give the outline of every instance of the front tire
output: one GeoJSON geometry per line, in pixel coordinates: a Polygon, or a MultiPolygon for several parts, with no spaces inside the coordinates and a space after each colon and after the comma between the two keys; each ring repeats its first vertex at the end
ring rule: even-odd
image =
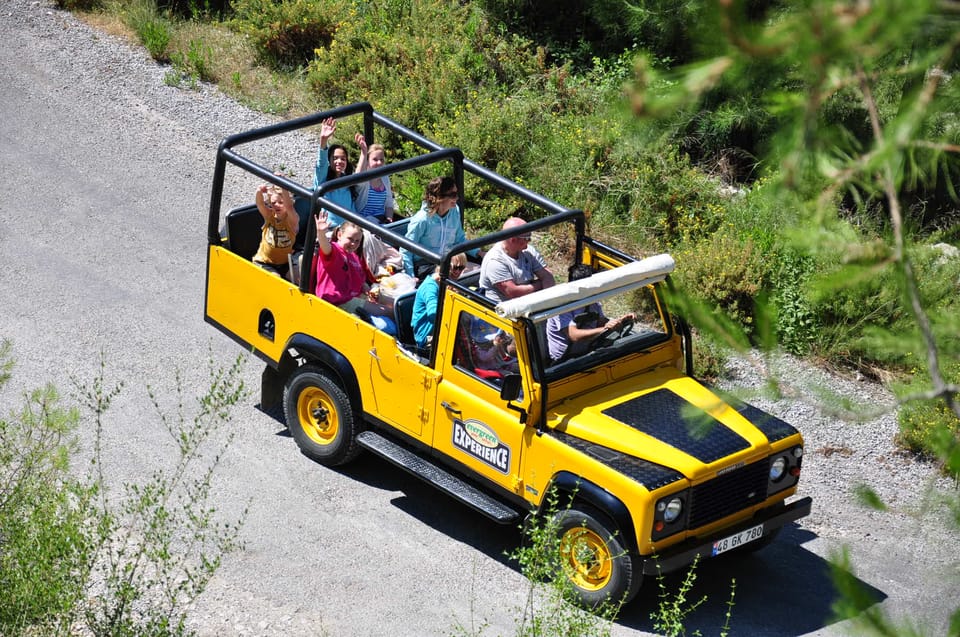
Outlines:
{"type": "Polygon", "coordinates": [[[595,608],[606,601],[614,604],[630,602],[640,588],[642,577],[631,554],[625,549],[615,525],[606,522],[606,517],[591,508],[580,506],[557,512],[556,518],[561,566],[582,606],[586,608],[595,608]]]}
{"type": "Polygon", "coordinates": [[[288,429],[303,454],[326,466],[335,466],[346,463],[356,457],[360,450],[356,440],[358,429],[357,420],[348,396],[339,384],[325,370],[308,365],[300,368],[293,373],[287,383],[284,392],[284,412],[288,429]]]}

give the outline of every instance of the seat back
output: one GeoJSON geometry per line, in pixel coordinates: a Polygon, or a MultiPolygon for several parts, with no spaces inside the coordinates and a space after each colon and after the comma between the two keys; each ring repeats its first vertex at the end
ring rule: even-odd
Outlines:
{"type": "Polygon", "coordinates": [[[394,320],[397,325],[398,333],[397,337],[400,343],[410,346],[416,345],[412,323],[411,324],[414,304],[416,296],[416,289],[401,295],[394,300],[394,320]]]}
{"type": "Polygon", "coordinates": [[[473,353],[473,346],[470,333],[472,318],[465,313],[461,313],[457,328],[453,356],[453,360],[454,364],[471,372],[476,369],[473,353]]]}
{"type": "Polygon", "coordinates": [[[405,235],[410,221],[409,217],[402,218],[398,216],[395,221],[384,224],[387,227],[394,232],[400,235],[405,235]]]}
{"type": "Polygon", "coordinates": [[[229,211],[226,216],[226,231],[227,247],[236,254],[246,259],[251,260],[258,250],[262,234],[263,218],[255,204],[248,205],[235,208],[229,211]]]}

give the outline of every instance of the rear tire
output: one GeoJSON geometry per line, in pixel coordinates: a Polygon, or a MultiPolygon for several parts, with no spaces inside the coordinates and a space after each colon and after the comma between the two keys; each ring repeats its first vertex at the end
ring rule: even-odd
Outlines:
{"type": "Polygon", "coordinates": [[[303,454],[326,466],[336,466],[350,461],[360,452],[356,437],[359,432],[354,410],[345,391],[326,371],[314,366],[306,365],[295,371],[286,384],[284,392],[284,412],[288,429],[303,454]]]}
{"type": "Polygon", "coordinates": [[[639,590],[643,578],[634,557],[624,548],[622,537],[615,525],[606,521],[606,516],[585,505],[576,505],[557,513],[556,517],[561,565],[583,607],[592,609],[604,602],[616,604],[629,602],[639,590]]]}

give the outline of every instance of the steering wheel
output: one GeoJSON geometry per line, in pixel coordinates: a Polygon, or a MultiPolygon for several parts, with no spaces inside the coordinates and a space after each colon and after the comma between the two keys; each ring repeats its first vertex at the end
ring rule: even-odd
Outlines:
{"type": "Polygon", "coordinates": [[[591,347],[596,348],[602,348],[611,346],[619,339],[631,333],[634,323],[634,319],[630,317],[625,317],[618,327],[606,329],[595,337],[591,342],[591,347]]]}

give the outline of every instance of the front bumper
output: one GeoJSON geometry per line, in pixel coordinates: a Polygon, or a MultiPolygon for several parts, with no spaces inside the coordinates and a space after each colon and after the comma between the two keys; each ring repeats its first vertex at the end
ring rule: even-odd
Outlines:
{"type": "Polygon", "coordinates": [[[764,536],[788,523],[809,515],[812,503],[812,497],[805,497],[780,508],[762,510],[755,516],[738,525],[726,528],[710,536],[693,538],[670,548],[662,554],[642,558],[642,571],[644,575],[652,575],[674,571],[690,564],[698,557],[711,557],[714,542],[748,528],[762,523],[764,536]]]}

